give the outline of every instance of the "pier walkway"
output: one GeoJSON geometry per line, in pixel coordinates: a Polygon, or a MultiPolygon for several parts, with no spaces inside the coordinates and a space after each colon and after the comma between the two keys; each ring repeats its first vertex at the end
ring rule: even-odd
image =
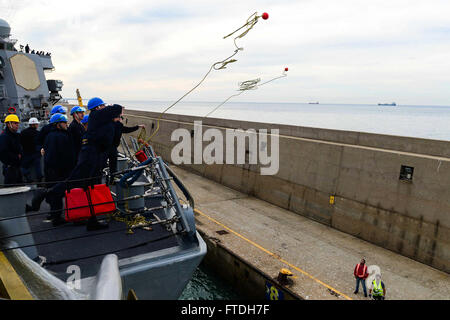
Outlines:
{"type": "Polygon", "coordinates": [[[174,171],[188,188],[195,199],[197,228],[208,237],[217,239],[227,249],[260,271],[272,277],[276,277],[281,268],[288,268],[295,275],[294,284],[288,288],[304,299],[318,300],[331,299],[350,300],[365,299],[361,287],[358,295],[353,294],[355,287],[353,272],[355,265],[364,257],[368,266],[375,265],[381,268],[382,279],[387,287],[387,300],[450,300],[450,278],[448,274],[411,259],[347,234],[266,202],[231,189],[178,167],[172,166],[174,171]]]}

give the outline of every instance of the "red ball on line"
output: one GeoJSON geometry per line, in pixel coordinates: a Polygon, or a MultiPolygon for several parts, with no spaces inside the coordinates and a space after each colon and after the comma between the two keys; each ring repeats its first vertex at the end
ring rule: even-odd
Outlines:
{"type": "Polygon", "coordinates": [[[263,13],[262,16],[263,19],[266,20],[269,18],[269,14],[267,13],[263,13]]]}
{"type": "Polygon", "coordinates": [[[289,70],[289,68],[285,68],[285,72],[288,72],[289,70]]]}

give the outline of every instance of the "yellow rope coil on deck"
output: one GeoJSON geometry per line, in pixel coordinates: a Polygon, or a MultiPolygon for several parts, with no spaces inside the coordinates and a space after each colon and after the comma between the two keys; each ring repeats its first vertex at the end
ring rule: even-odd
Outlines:
{"type": "Polygon", "coordinates": [[[132,217],[124,217],[117,212],[112,215],[112,218],[116,221],[124,223],[127,225],[127,231],[126,233],[130,235],[134,234],[133,229],[137,227],[142,226],[148,231],[152,231],[152,228],[148,224],[152,221],[147,220],[143,215],[137,214],[132,217]]]}

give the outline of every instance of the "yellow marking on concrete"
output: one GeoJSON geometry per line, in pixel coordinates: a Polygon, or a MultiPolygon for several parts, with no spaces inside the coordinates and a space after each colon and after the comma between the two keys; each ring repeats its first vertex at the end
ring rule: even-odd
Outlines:
{"type": "Polygon", "coordinates": [[[228,227],[211,217],[197,209],[194,209],[195,212],[205,217],[211,221],[215,223],[249,243],[257,248],[279,260],[281,262],[285,264],[315,281],[323,286],[336,293],[348,300],[354,300],[349,297],[341,292],[337,290],[325,283],[296,266],[283,259],[276,254],[273,253],[258,244],[254,242],[228,227]]]}
{"type": "Polygon", "coordinates": [[[13,300],[33,300],[33,298],[28,290],[25,286],[4,254],[0,251],[0,294],[5,298],[13,300]]]}
{"type": "Polygon", "coordinates": [[[335,196],[330,196],[330,205],[334,205],[335,203],[335,196]]]}

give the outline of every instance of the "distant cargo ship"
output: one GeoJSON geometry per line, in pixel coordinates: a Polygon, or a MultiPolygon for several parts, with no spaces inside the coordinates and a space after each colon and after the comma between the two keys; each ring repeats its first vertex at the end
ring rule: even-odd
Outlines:
{"type": "Polygon", "coordinates": [[[311,102],[308,104],[317,104],[318,106],[319,102],[311,102]]]}
{"type": "Polygon", "coordinates": [[[394,102],[392,103],[378,104],[378,106],[396,106],[398,105],[394,102]]]}

